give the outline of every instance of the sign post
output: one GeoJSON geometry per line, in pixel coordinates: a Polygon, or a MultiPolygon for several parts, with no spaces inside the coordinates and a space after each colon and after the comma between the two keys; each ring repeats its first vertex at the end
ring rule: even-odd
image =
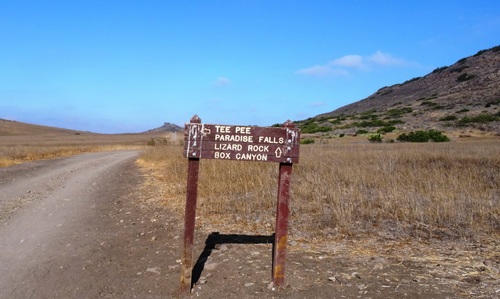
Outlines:
{"type": "Polygon", "coordinates": [[[200,159],[212,159],[267,162],[279,162],[278,195],[272,273],[274,286],[280,287],[284,285],[285,271],[286,248],[288,235],[288,224],[291,176],[293,163],[298,163],[300,139],[300,131],[291,121],[287,121],[280,127],[237,126],[224,125],[202,124],[200,119],[196,114],[185,126],[185,137],[184,156],[189,159],[187,185],[185,219],[184,244],[182,260],[181,281],[181,286],[180,290],[182,294],[189,294],[192,286],[193,250],[199,164],[200,159]]]}
{"type": "MultiPolygon", "coordinates": [[[[194,238],[195,222],[197,199],[199,164],[199,158],[195,157],[190,157],[188,161],[188,168],[187,189],[186,196],[184,232],[184,244],[182,256],[181,288],[180,291],[185,294],[190,293],[193,264],[193,248],[194,238]]],[[[197,117],[193,117],[190,123],[199,123],[202,121],[197,117]]]]}

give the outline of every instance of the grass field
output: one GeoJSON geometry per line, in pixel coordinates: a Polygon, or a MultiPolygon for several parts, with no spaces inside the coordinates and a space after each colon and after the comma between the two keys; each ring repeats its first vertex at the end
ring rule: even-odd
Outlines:
{"type": "MultiPolygon", "coordinates": [[[[500,143],[498,139],[459,139],[446,143],[394,143],[372,144],[361,138],[330,139],[324,144],[301,145],[300,163],[293,165],[290,234],[296,239],[342,238],[347,236],[368,234],[392,238],[473,238],[500,232],[500,143]]],[[[197,218],[197,225],[215,227],[226,232],[253,233],[273,232],[277,191],[278,164],[272,163],[201,160],[200,165],[197,218]]],[[[182,157],[182,147],[178,145],[149,147],[137,162],[151,174],[150,181],[161,193],[165,204],[180,213],[184,211],[186,185],[187,159],[182,157]]]]}
{"type": "Polygon", "coordinates": [[[67,156],[88,152],[137,148],[144,148],[151,136],[146,135],[132,134],[114,135],[88,134],[81,133],[77,134],[64,134],[58,133],[56,134],[27,135],[4,136],[0,136],[0,167],[4,167],[23,162],[67,156]]]}
{"type": "MultiPolygon", "coordinates": [[[[290,233],[295,239],[312,238],[342,238],[347,236],[368,234],[392,238],[473,238],[482,235],[500,234],[500,140],[496,138],[454,138],[450,143],[369,143],[365,137],[330,138],[324,142],[301,146],[300,162],[293,166],[291,204],[290,233]]],[[[182,146],[177,142],[155,142],[156,146],[146,146],[156,136],[139,134],[104,135],[81,132],[60,132],[37,134],[29,131],[30,135],[5,135],[0,137],[0,167],[35,160],[72,155],[85,152],[136,148],[144,150],[137,163],[143,168],[148,185],[160,193],[164,204],[182,215],[184,211],[187,169],[187,159],[182,156],[182,146]]],[[[274,227],[278,172],[278,164],[272,163],[202,160],[200,167],[197,219],[197,225],[235,233],[273,233],[274,227]]],[[[174,140],[182,140],[181,133],[174,140]]]]}

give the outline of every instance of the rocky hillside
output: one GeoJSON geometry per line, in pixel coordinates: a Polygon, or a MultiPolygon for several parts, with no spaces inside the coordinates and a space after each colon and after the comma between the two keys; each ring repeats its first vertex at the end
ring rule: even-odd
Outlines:
{"type": "Polygon", "coordinates": [[[459,60],[453,65],[438,68],[425,76],[411,79],[403,83],[380,88],[377,92],[365,99],[329,112],[297,123],[304,133],[314,133],[331,135],[340,134],[350,134],[378,132],[422,130],[435,129],[442,131],[479,132],[500,135],[500,45],[490,49],[480,51],[474,55],[459,60]]]}

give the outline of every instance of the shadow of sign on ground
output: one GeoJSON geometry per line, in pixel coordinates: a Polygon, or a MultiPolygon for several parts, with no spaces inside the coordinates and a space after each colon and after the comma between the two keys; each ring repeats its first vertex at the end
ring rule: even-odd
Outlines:
{"type": "MultiPolygon", "coordinates": [[[[205,246],[194,266],[192,272],[192,283],[191,287],[194,287],[199,281],[205,267],[205,265],[213,250],[215,250],[219,245],[228,244],[270,244],[272,247],[272,252],[274,252],[274,241],[275,239],[274,234],[270,235],[254,235],[232,234],[221,234],[217,232],[210,233],[205,242],[205,246]]],[[[273,253],[271,257],[272,259],[273,253]]]]}

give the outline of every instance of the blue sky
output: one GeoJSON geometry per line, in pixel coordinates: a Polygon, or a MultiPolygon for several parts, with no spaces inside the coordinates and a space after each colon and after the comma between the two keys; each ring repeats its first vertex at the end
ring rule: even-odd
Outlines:
{"type": "Polygon", "coordinates": [[[256,125],[266,126],[290,120],[300,120],[333,110],[371,95],[380,88],[426,74],[438,67],[455,63],[459,59],[500,44],[500,1],[426,1],[301,1],[228,0],[158,1],[90,1],[46,1],[0,0],[0,118],[59,127],[105,133],[141,132],[169,122],[183,126],[196,113],[206,123],[256,125]]]}

